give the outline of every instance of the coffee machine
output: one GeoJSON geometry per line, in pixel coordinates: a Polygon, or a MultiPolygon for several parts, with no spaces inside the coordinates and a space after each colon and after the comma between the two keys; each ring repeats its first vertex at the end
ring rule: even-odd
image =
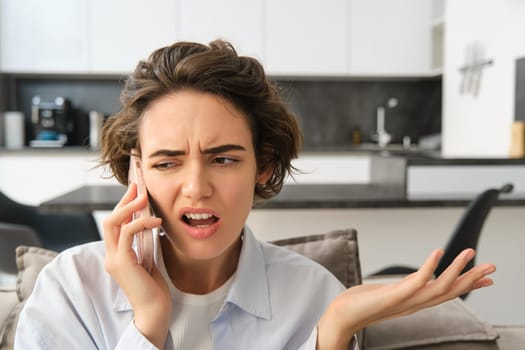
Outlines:
{"type": "Polygon", "coordinates": [[[64,97],[57,97],[51,100],[44,100],[39,96],[33,96],[32,103],[31,117],[34,135],[34,140],[29,143],[34,147],[58,147],[68,145],[81,145],[86,144],[89,134],[89,119],[80,112],[74,109],[70,100],[64,97]]]}

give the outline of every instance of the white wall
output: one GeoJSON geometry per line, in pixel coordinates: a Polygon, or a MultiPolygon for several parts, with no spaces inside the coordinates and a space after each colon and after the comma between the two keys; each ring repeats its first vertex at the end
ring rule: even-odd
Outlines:
{"type": "Polygon", "coordinates": [[[514,119],[515,72],[515,58],[525,56],[525,2],[518,0],[460,0],[462,1],[446,1],[445,16],[443,92],[443,155],[449,157],[506,157],[509,151],[511,123],[514,119]],[[494,65],[484,68],[478,97],[459,94],[461,76],[459,69],[465,62],[466,46],[476,42],[484,46],[487,58],[493,59],[494,65]]]}

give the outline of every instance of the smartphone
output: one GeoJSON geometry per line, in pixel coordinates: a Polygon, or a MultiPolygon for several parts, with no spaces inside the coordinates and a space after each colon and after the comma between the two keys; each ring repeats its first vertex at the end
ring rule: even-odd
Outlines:
{"type": "MultiPolygon", "coordinates": [[[[134,246],[137,253],[138,263],[142,265],[150,274],[154,263],[154,243],[153,230],[151,229],[146,228],[134,235],[134,246]]],[[[137,197],[148,192],[145,185],[139,157],[135,155],[136,151],[132,149],[132,154],[130,157],[130,164],[128,176],[128,184],[135,183],[137,184],[137,197]]],[[[151,216],[153,215],[148,201],[147,206],[141,210],[137,211],[133,213],[132,220],[142,217],[151,216]]]]}

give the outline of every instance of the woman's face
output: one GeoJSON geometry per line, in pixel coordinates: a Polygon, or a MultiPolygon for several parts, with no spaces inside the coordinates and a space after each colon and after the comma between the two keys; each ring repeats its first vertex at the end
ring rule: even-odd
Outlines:
{"type": "Polygon", "coordinates": [[[258,174],[251,133],[245,116],[225,100],[211,94],[187,90],[182,90],[160,98],[152,103],[145,112],[139,130],[144,180],[158,214],[163,220],[163,226],[174,243],[175,254],[181,258],[202,260],[213,259],[225,254],[238,239],[252,206],[256,182],[265,182],[267,176],[258,174]]]}

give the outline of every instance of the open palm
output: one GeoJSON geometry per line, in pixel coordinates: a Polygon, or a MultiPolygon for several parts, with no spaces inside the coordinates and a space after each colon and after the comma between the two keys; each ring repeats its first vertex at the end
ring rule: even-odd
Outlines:
{"type": "Polygon", "coordinates": [[[461,272],[468,262],[474,257],[475,253],[474,249],[467,249],[457,256],[451,265],[437,278],[433,279],[433,272],[444,252],[440,249],[434,251],[417,271],[393,283],[387,284],[366,284],[353,287],[348,289],[339,295],[331,304],[321,319],[318,326],[319,330],[318,344],[320,349],[324,348],[322,344],[329,344],[333,350],[335,344],[347,344],[352,335],[361,329],[377,322],[409,314],[425,308],[439,304],[457,297],[472,290],[491,285],[493,282],[491,278],[486,276],[495,271],[495,266],[491,264],[481,264],[462,274],[461,272]],[[336,338],[343,341],[332,342],[336,338]]]}

